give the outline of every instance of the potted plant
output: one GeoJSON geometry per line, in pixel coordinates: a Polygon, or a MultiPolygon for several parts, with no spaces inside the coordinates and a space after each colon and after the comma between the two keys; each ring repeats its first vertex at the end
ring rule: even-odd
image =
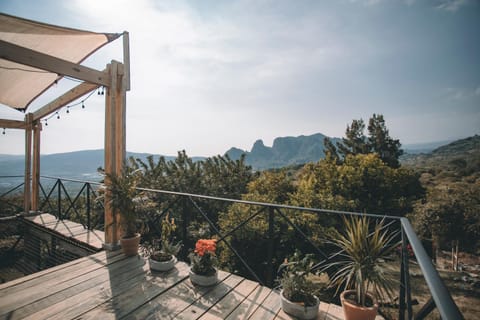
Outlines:
{"type": "Polygon", "coordinates": [[[282,289],[280,293],[281,299],[281,305],[284,312],[300,319],[312,319],[316,318],[319,310],[320,300],[315,294],[317,289],[314,284],[309,278],[313,264],[312,255],[306,255],[303,259],[297,251],[289,263],[286,259],[279,269],[279,274],[281,274],[280,283],[282,289]]]}
{"type": "Polygon", "coordinates": [[[216,257],[215,253],[216,249],[216,239],[199,239],[196,243],[195,250],[189,256],[191,262],[191,266],[189,274],[191,282],[197,285],[204,286],[210,286],[216,284],[218,280],[218,272],[214,266],[216,262],[216,257]]]}
{"type": "Polygon", "coordinates": [[[141,178],[141,170],[125,164],[120,175],[106,173],[107,182],[106,185],[107,190],[110,194],[110,204],[113,210],[117,211],[120,216],[118,223],[122,231],[122,235],[120,242],[123,252],[128,256],[132,256],[137,254],[140,240],[140,233],[137,232],[137,216],[139,212],[144,204],[145,199],[142,198],[142,194],[137,192],[137,187],[141,178]]]}
{"type": "Polygon", "coordinates": [[[385,301],[386,296],[391,299],[395,283],[394,276],[389,269],[385,268],[386,260],[395,250],[399,243],[396,239],[396,233],[390,233],[388,229],[384,227],[384,220],[373,224],[366,216],[356,217],[343,218],[345,229],[343,233],[335,232],[331,240],[332,244],[342,251],[338,260],[327,264],[323,269],[336,268],[330,278],[330,285],[336,287],[336,294],[343,289],[340,298],[346,320],[361,319],[375,319],[378,308],[378,299],[385,301]]]}
{"type": "Polygon", "coordinates": [[[171,239],[172,235],[176,228],[174,218],[170,219],[168,213],[162,221],[161,226],[161,238],[154,240],[152,244],[148,243],[143,244],[142,248],[143,254],[149,258],[150,269],[156,271],[167,271],[173,268],[177,260],[176,257],[182,246],[181,242],[174,243],[171,239]]]}

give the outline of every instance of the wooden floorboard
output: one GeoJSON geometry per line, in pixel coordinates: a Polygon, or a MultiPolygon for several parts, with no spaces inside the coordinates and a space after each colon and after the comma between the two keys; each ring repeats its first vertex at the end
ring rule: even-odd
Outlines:
{"type": "MultiPolygon", "coordinates": [[[[167,273],[151,272],[147,260],[139,256],[127,257],[118,252],[101,252],[0,285],[0,319],[165,319],[200,319],[204,320],[229,319],[257,319],[261,320],[278,319],[287,320],[292,318],[281,310],[279,295],[277,291],[262,286],[256,282],[219,270],[219,280],[216,285],[209,287],[200,287],[192,284],[188,276],[189,266],[183,262],[177,262],[176,267],[167,273]]],[[[320,312],[316,320],[343,320],[341,308],[337,306],[321,303],[320,312]]]]}
{"type": "Polygon", "coordinates": [[[67,239],[79,242],[90,247],[94,250],[98,251],[102,249],[105,237],[104,232],[99,230],[87,230],[82,224],[66,220],[59,220],[53,215],[46,213],[42,213],[37,215],[24,218],[26,222],[33,223],[36,227],[45,229],[67,239]]]}

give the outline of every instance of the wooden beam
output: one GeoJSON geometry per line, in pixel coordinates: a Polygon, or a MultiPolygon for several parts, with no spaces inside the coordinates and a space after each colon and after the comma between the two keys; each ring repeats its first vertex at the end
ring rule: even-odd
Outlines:
{"type": "Polygon", "coordinates": [[[125,84],[125,90],[128,91],[130,90],[130,60],[129,39],[129,34],[126,30],[123,33],[123,60],[124,68],[125,70],[123,79],[125,84]]]}
{"type": "Polygon", "coordinates": [[[12,120],[4,119],[0,119],[0,128],[17,129],[25,129],[26,127],[26,125],[24,121],[12,120]]]}
{"type": "Polygon", "coordinates": [[[99,87],[99,85],[85,82],[71,89],[61,96],[37,110],[33,114],[33,120],[35,121],[44,117],[54,112],[63,107],[69,103],[79,98],[87,93],[92,91],[99,87]]]}
{"type": "Polygon", "coordinates": [[[25,115],[26,130],[25,131],[25,158],[24,191],[24,213],[27,214],[29,213],[31,206],[31,162],[32,140],[32,115],[33,114],[29,113],[25,115]]]}
{"type": "Polygon", "coordinates": [[[38,211],[39,203],[39,193],[40,171],[40,146],[42,125],[40,121],[37,121],[33,127],[33,159],[32,180],[31,209],[34,211],[38,211]]]}
{"type": "Polygon", "coordinates": [[[73,77],[73,78],[104,86],[109,86],[110,82],[109,75],[102,71],[100,71],[49,55],[42,53],[23,47],[4,41],[0,40],[0,58],[25,65],[55,73],[59,75],[73,77]]]}

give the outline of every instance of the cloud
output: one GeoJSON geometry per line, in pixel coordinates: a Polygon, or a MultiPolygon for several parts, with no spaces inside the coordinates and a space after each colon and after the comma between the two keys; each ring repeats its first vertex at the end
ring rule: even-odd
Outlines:
{"type": "Polygon", "coordinates": [[[472,98],[475,98],[476,96],[480,96],[480,86],[476,88],[446,88],[445,91],[448,98],[452,100],[458,100],[456,101],[464,100],[472,98]]]}
{"type": "Polygon", "coordinates": [[[459,10],[460,8],[461,7],[467,4],[468,4],[469,1],[467,0],[439,0],[440,3],[435,7],[438,9],[443,10],[451,12],[455,12],[459,10]]]}

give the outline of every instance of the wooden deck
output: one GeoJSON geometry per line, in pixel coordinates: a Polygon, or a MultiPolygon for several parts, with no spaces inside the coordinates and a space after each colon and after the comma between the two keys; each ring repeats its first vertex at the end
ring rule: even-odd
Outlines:
{"type": "Polygon", "coordinates": [[[53,215],[47,213],[43,213],[37,215],[23,218],[25,222],[41,230],[47,231],[52,234],[70,241],[79,245],[87,248],[94,252],[102,250],[102,246],[104,242],[104,232],[99,230],[91,230],[85,229],[83,225],[78,223],[67,220],[59,220],[53,215]]]}
{"type": "MultiPolygon", "coordinates": [[[[104,251],[0,285],[0,319],[160,319],[292,319],[281,310],[279,294],[271,289],[262,286],[257,283],[226,272],[219,272],[220,283],[212,287],[206,288],[193,286],[188,277],[188,266],[182,262],[178,262],[173,270],[167,273],[150,272],[148,262],[139,256],[125,257],[120,251],[112,252],[104,251]]],[[[341,308],[337,306],[321,303],[321,310],[317,319],[328,320],[338,320],[343,318],[341,308]]]]}

